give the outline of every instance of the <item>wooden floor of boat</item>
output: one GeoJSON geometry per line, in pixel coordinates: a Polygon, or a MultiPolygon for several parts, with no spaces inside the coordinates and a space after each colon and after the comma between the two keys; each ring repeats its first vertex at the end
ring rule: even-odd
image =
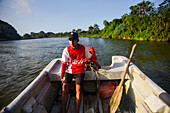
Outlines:
{"type": "MultiPolygon", "coordinates": [[[[97,97],[96,93],[85,93],[84,92],[83,97],[80,109],[80,113],[100,113],[101,108],[98,107],[97,101],[97,97]]],[[[130,113],[135,112],[135,108],[136,106],[134,102],[133,103],[129,96],[125,95],[123,95],[122,98],[121,103],[122,103],[124,104],[120,104],[120,105],[117,111],[115,112],[118,113],[130,113]]],[[[75,93],[69,93],[68,98],[67,113],[75,113],[75,93]]],[[[60,96],[54,103],[50,113],[61,113],[61,96],[59,95],[60,96]]],[[[106,98],[106,99],[101,98],[101,104],[103,113],[109,113],[109,104],[110,98],[106,98]]]]}
{"type": "MultiPolygon", "coordinates": [[[[110,98],[105,98],[107,99],[100,98],[99,101],[99,105],[97,102],[97,93],[91,90],[90,91],[92,92],[83,92],[82,101],[80,108],[80,113],[100,113],[102,111],[104,113],[109,113],[109,106],[110,98]]],[[[134,102],[132,100],[128,95],[123,94],[122,97],[122,99],[118,109],[116,112],[117,113],[124,113],[135,112],[135,108],[136,106],[134,102]]],[[[75,88],[71,87],[70,86],[70,91],[68,95],[67,109],[67,113],[75,113],[75,95],[75,88]]],[[[50,113],[61,113],[61,98],[62,94],[61,87],[60,87],[58,92],[57,97],[54,103],[50,113]]],[[[88,84],[90,84],[89,81],[88,84]]]]}
{"type": "MultiPolygon", "coordinates": [[[[98,110],[97,98],[96,93],[84,93],[83,96],[82,102],[80,108],[80,112],[85,113],[94,113],[92,112],[96,113],[100,110],[98,110]]],[[[75,93],[69,93],[68,98],[67,113],[75,113],[75,93]]],[[[60,99],[57,99],[54,103],[54,104],[50,113],[61,113],[61,97],[58,98],[60,99]]],[[[103,104],[107,107],[108,109],[107,105],[108,104],[103,104]]],[[[104,111],[106,112],[108,113],[108,111],[104,111]]]]}

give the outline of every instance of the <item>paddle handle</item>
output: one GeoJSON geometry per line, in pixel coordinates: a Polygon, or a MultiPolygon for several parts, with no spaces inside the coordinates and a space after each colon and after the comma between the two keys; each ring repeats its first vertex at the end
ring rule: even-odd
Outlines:
{"type": "Polygon", "coordinates": [[[126,74],[127,71],[132,57],[136,46],[138,44],[134,44],[130,55],[129,58],[128,62],[126,66],[125,70],[120,83],[119,86],[122,86],[125,78],[126,74]]]}

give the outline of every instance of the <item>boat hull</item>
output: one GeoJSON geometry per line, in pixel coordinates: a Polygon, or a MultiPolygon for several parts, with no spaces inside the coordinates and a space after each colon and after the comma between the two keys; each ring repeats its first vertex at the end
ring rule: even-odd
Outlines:
{"type": "MultiPolygon", "coordinates": [[[[51,113],[56,112],[61,113],[61,81],[60,77],[61,67],[61,58],[58,58],[51,61],[42,71],[33,82],[27,86],[12,102],[1,111],[3,113],[38,113],[36,112],[43,113],[51,113]]],[[[130,112],[143,113],[154,112],[169,113],[170,111],[169,105],[170,99],[169,94],[161,88],[143,73],[136,65],[131,62],[127,73],[125,79],[123,96],[118,111],[123,112],[130,112]]],[[[102,66],[102,68],[98,70],[99,78],[100,82],[114,81],[116,80],[120,81],[126,66],[128,59],[123,56],[112,56],[112,64],[109,66],[102,66]]],[[[96,76],[94,71],[86,71],[84,80],[83,89],[83,99],[82,104],[86,104],[81,107],[81,112],[90,111],[94,111],[96,110],[95,106],[96,100],[91,101],[92,104],[94,102],[93,109],[86,107],[89,99],[88,95],[91,94],[95,97],[97,90],[96,76]]],[[[103,112],[107,113],[109,110],[109,98],[105,99],[100,98],[98,106],[100,106],[98,111],[101,113],[103,112]]],[[[73,100],[73,103],[75,102],[74,99],[75,84],[73,79],[73,82],[70,88],[71,93],[70,100],[73,100]]],[[[69,109],[69,103],[68,106],[69,109]]]]}

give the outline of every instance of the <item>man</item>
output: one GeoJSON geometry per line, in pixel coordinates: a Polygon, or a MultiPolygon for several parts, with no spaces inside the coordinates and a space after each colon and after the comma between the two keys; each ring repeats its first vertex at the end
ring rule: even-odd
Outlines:
{"type": "MultiPolygon", "coordinates": [[[[61,79],[63,84],[62,89],[62,113],[66,113],[66,105],[68,98],[68,93],[70,84],[73,78],[75,78],[76,82],[76,113],[79,113],[79,110],[81,102],[82,94],[81,96],[82,84],[84,79],[85,71],[85,58],[91,59],[93,62],[93,58],[91,58],[91,54],[90,53],[86,47],[78,43],[79,41],[78,34],[74,32],[73,32],[69,34],[69,42],[70,46],[66,47],[63,51],[62,58],[62,64],[61,75],[61,79]]],[[[100,67],[100,65],[96,65],[99,67],[100,67]]]]}

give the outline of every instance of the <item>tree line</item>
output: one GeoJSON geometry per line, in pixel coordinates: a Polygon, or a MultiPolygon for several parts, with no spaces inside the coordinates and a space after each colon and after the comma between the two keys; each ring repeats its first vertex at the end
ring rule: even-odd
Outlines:
{"type": "MultiPolygon", "coordinates": [[[[89,26],[89,27],[87,31],[80,29],[76,29],[78,30],[73,29],[72,31],[78,33],[80,37],[86,37],[109,38],[128,39],[142,40],[161,41],[169,41],[170,33],[169,34],[170,28],[170,22],[169,18],[170,12],[170,0],[165,0],[156,8],[154,7],[154,3],[153,3],[149,1],[142,1],[142,2],[130,7],[131,12],[129,14],[125,14],[119,19],[113,19],[113,20],[109,22],[106,20],[102,21],[105,27],[104,28],[100,30],[98,25],[94,23],[94,26],[89,26]]],[[[54,33],[50,32],[46,33],[42,31],[38,33],[31,32],[30,34],[24,34],[23,36],[24,40],[26,38],[34,38],[53,37],[67,37],[69,33],[70,32],[58,33],[54,33]]]]}

